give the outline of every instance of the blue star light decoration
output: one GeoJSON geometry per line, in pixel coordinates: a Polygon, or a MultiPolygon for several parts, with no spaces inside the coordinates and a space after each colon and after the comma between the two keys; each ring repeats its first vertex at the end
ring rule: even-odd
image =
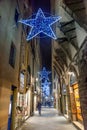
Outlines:
{"type": "Polygon", "coordinates": [[[48,82],[46,79],[44,83],[41,83],[41,86],[42,84],[45,88],[45,86],[49,86],[51,83],[52,82],[48,82]]]}
{"type": "Polygon", "coordinates": [[[52,25],[56,22],[60,20],[62,18],[60,16],[56,17],[51,17],[53,16],[47,17],[46,18],[42,10],[41,11],[40,7],[36,15],[35,19],[31,19],[21,20],[19,22],[26,25],[31,27],[31,29],[28,35],[26,40],[28,40],[26,41],[30,40],[39,34],[42,33],[54,39],[57,39],[51,27],[51,25],[52,25]]]}
{"type": "Polygon", "coordinates": [[[42,89],[42,94],[43,92],[44,96],[49,96],[50,94],[50,88],[48,87],[46,87],[42,89]]]}
{"type": "Polygon", "coordinates": [[[49,80],[49,79],[48,75],[52,72],[48,71],[46,71],[46,69],[47,68],[43,67],[42,71],[38,72],[39,76],[40,76],[40,80],[44,80],[43,79],[49,80]]]}
{"type": "Polygon", "coordinates": [[[51,84],[51,82],[48,82],[46,79],[44,83],[41,83],[42,87],[41,86],[42,92],[43,92],[45,96],[49,96],[50,94],[50,87],[49,87],[51,84]]]}

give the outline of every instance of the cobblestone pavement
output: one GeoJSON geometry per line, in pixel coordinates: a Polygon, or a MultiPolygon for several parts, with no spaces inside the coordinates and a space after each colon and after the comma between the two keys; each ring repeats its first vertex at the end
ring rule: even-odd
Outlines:
{"type": "Polygon", "coordinates": [[[42,108],[42,112],[41,116],[38,115],[38,111],[37,113],[36,111],[34,116],[29,118],[19,130],[77,130],[74,126],[65,119],[66,118],[62,116],[58,116],[57,111],[53,108],[42,108]]]}

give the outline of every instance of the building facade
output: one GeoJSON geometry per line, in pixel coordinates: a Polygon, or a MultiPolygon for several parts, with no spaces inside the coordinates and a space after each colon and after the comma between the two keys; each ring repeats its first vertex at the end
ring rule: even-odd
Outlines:
{"type": "Polygon", "coordinates": [[[26,37],[30,29],[29,27],[24,26],[17,21],[21,19],[21,18],[25,19],[30,16],[32,15],[31,1],[25,0],[21,1],[19,0],[15,1],[7,0],[9,1],[4,0],[0,2],[0,36],[1,34],[0,41],[0,123],[0,130],[13,130],[20,126],[26,119],[34,113],[35,103],[37,101],[38,93],[39,92],[35,93],[33,92],[36,91],[36,87],[39,88],[39,83],[38,79],[36,82],[37,76],[37,72],[40,70],[41,66],[40,50],[39,45],[39,39],[37,40],[35,39],[28,42],[26,41],[26,37]],[[35,99],[34,97],[35,94],[35,99]]]}
{"type": "MultiPolygon", "coordinates": [[[[59,90],[57,95],[59,107],[59,112],[65,114],[63,115],[67,115],[67,118],[73,122],[77,121],[78,122],[82,124],[83,124],[85,130],[87,129],[87,125],[86,112],[86,107],[87,109],[86,102],[87,102],[86,97],[86,68],[86,43],[87,39],[86,16],[86,7],[87,9],[85,2],[87,1],[71,1],[73,0],[65,1],[61,1],[55,0],[55,2],[51,1],[52,9],[52,13],[56,15],[60,15],[62,17],[60,21],[56,24],[56,30],[57,40],[52,42],[52,65],[53,75],[55,71],[56,72],[59,82],[57,85],[58,88],[57,89],[59,90]],[[84,94],[85,92],[85,96],[84,94]]],[[[53,80],[55,83],[55,76],[53,76],[53,80]]],[[[53,87],[55,90],[55,87],[53,83],[53,87]]]]}

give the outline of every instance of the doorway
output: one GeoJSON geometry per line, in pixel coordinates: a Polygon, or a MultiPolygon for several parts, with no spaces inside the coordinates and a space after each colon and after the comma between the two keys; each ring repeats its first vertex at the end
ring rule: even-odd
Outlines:
{"type": "Polygon", "coordinates": [[[12,118],[12,109],[13,99],[13,95],[11,95],[10,98],[9,110],[8,119],[8,129],[6,130],[11,130],[11,126],[12,118]]]}
{"type": "Polygon", "coordinates": [[[7,130],[12,130],[12,128],[13,128],[15,124],[13,123],[14,119],[13,120],[14,117],[12,116],[15,115],[15,108],[14,103],[15,105],[16,98],[17,88],[16,87],[12,85],[11,90],[10,101],[9,106],[8,119],[8,126],[7,130]],[[14,125],[13,126],[13,124],[14,124],[14,125]],[[14,114],[13,114],[13,113],[14,113],[14,114]]]}

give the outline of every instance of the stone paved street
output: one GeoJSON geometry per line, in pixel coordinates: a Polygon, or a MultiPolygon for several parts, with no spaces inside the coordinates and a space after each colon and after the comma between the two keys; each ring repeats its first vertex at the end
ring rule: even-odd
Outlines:
{"type": "Polygon", "coordinates": [[[19,130],[78,130],[70,123],[62,116],[58,116],[57,111],[53,108],[42,108],[42,114],[43,115],[39,116],[37,111],[34,116],[29,118],[19,130]]]}

